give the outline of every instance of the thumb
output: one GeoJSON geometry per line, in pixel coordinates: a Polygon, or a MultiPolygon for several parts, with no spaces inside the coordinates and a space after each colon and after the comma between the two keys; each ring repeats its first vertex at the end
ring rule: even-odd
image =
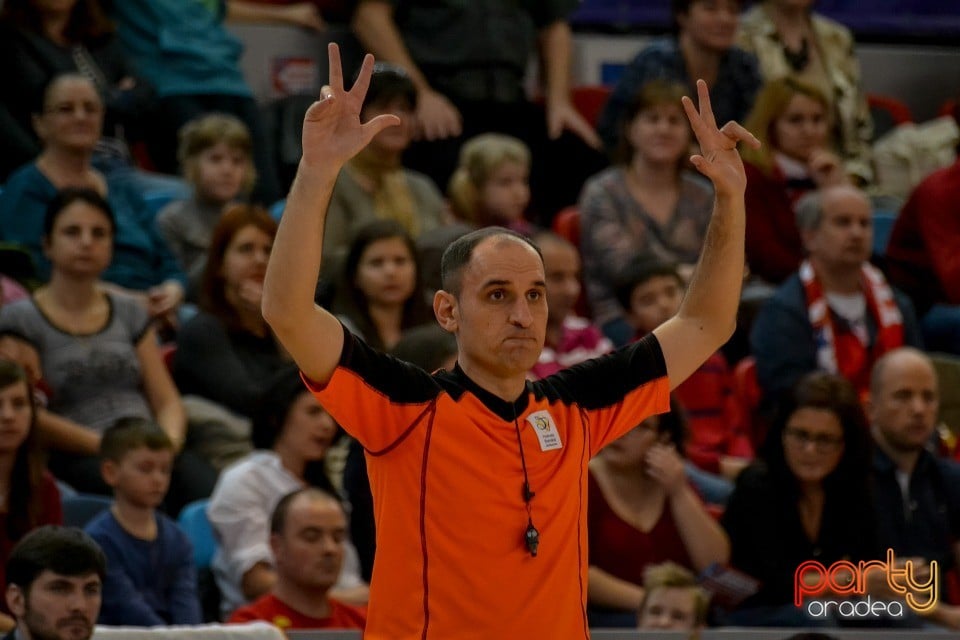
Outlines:
{"type": "Polygon", "coordinates": [[[400,118],[393,114],[382,114],[363,124],[361,128],[368,139],[371,139],[383,130],[393,126],[399,126],[401,122],[400,118]]]}

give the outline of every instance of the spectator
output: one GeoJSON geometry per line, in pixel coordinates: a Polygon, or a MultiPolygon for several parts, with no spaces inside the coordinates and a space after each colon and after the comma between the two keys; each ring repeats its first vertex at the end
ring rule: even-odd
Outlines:
{"type": "Polygon", "coordinates": [[[322,13],[325,5],[337,5],[341,3],[337,0],[320,0],[310,1],[288,0],[226,0],[226,18],[232,22],[267,23],[283,24],[306,29],[322,33],[326,29],[325,18],[330,19],[322,13]]]}
{"type": "MultiPolygon", "coordinates": [[[[42,525],[62,523],[60,495],[53,478],[45,468],[40,440],[36,431],[36,402],[31,384],[24,369],[10,360],[0,359],[0,486],[4,487],[1,503],[6,506],[0,516],[0,560],[5,565],[14,545],[30,531],[42,525]]],[[[0,606],[0,631],[12,629],[15,623],[5,601],[0,606]]],[[[1,573],[0,584],[5,584],[1,573]]]]}
{"type": "Polygon", "coordinates": [[[769,401],[788,391],[803,374],[817,369],[841,375],[851,381],[860,394],[865,395],[869,385],[870,370],[876,360],[886,352],[904,345],[919,346],[921,339],[911,302],[904,295],[891,289],[882,273],[867,262],[871,252],[872,215],[870,202],[862,192],[848,184],[806,194],[797,204],[797,224],[809,256],[801,265],[799,271],[784,282],[759,312],[751,331],[751,346],[757,362],[757,381],[769,401]]]}
{"type": "Polygon", "coordinates": [[[361,112],[361,120],[367,121],[386,112],[399,116],[402,125],[382,131],[340,171],[330,205],[329,224],[324,233],[325,252],[332,258],[324,273],[334,274],[344,258],[357,231],[366,224],[376,219],[391,219],[400,223],[406,232],[414,239],[440,225],[444,206],[442,196],[432,181],[424,174],[405,168],[401,163],[402,155],[413,138],[417,93],[411,80],[401,68],[390,65],[378,65],[375,69],[361,112]]]}
{"type": "Polygon", "coordinates": [[[48,638],[76,640],[90,640],[101,604],[101,587],[106,571],[106,559],[96,543],[79,529],[47,525],[29,534],[15,546],[6,563],[6,603],[17,619],[17,628],[3,640],[38,640],[48,638]]]}
{"type": "MultiPolygon", "coordinates": [[[[33,297],[3,307],[0,311],[0,331],[15,333],[37,347],[46,381],[53,393],[48,412],[41,413],[37,424],[52,450],[51,467],[55,475],[80,491],[104,494],[111,492],[100,477],[97,457],[102,432],[117,420],[126,417],[155,418],[179,451],[185,439],[186,421],[178,393],[160,355],[157,334],[143,306],[133,298],[104,288],[99,281],[111,258],[116,226],[111,208],[96,191],[88,189],[67,189],[54,196],[43,223],[43,246],[52,263],[51,281],[34,292],[33,297]]],[[[173,510],[185,503],[209,495],[214,479],[212,470],[203,461],[185,453],[177,458],[169,508],[173,510]]]]}
{"type": "Polygon", "coordinates": [[[885,263],[892,283],[910,295],[921,320],[926,348],[930,351],[942,351],[960,355],[960,254],[956,251],[960,236],[955,204],[960,200],[960,159],[954,165],[934,172],[916,187],[898,215],[885,252],[885,263]]]}
{"type": "Polygon", "coordinates": [[[624,70],[600,116],[598,131],[608,151],[613,152],[617,149],[621,128],[631,117],[625,113],[634,97],[646,83],[655,80],[678,82],[692,95],[695,81],[701,78],[707,82],[717,122],[724,123],[731,120],[742,121],[749,112],[761,81],[756,58],[735,46],[738,15],[742,4],[741,0],[670,0],[675,36],[655,40],[637,54],[624,70]]]}
{"type": "Polygon", "coordinates": [[[93,82],[78,74],[64,74],[54,78],[48,85],[34,121],[44,147],[36,161],[21,168],[10,177],[0,196],[0,239],[20,245],[31,253],[41,281],[51,276],[51,266],[42,246],[44,211],[55,198],[58,190],[70,187],[92,189],[106,196],[116,214],[113,258],[104,270],[103,279],[134,294],[141,299],[151,317],[162,318],[168,325],[176,325],[175,313],[184,296],[184,277],[171,253],[148,220],[141,195],[103,175],[90,163],[102,128],[103,106],[93,82]]]}
{"type": "Polygon", "coordinates": [[[277,579],[271,591],[250,604],[235,611],[228,621],[234,623],[262,620],[270,622],[284,630],[293,629],[364,629],[366,616],[364,610],[338,601],[328,595],[340,573],[347,536],[347,522],[342,503],[333,495],[317,488],[303,488],[283,497],[273,511],[270,526],[270,547],[275,560],[277,579]]]}
{"type": "Polygon", "coordinates": [[[674,563],[667,562],[662,564],[648,566],[644,573],[644,596],[639,608],[637,619],[639,629],[648,630],[659,629],[692,631],[691,640],[696,640],[699,636],[699,631],[705,627],[710,595],[698,585],[696,578],[690,571],[674,563]]]}
{"type": "Polygon", "coordinates": [[[0,13],[0,58],[7,63],[0,70],[0,102],[9,112],[14,121],[0,130],[5,151],[0,162],[0,180],[4,180],[12,170],[33,160],[41,152],[41,144],[33,127],[32,119],[45,87],[58,74],[73,72],[82,74],[93,82],[105,106],[103,134],[94,153],[94,163],[104,171],[110,165],[130,163],[127,142],[141,140],[145,121],[153,111],[153,88],[138,75],[122,51],[113,29],[98,0],[75,0],[53,3],[36,0],[6,0],[0,13]]]}
{"type": "Polygon", "coordinates": [[[714,191],[708,182],[686,168],[691,142],[691,133],[680,102],[685,90],[680,84],[657,80],[642,86],[627,107],[619,134],[621,163],[587,180],[580,201],[582,233],[581,242],[586,289],[595,321],[616,345],[622,346],[634,335],[615,297],[612,284],[617,274],[633,256],[645,255],[684,265],[684,272],[689,276],[702,248],[713,205],[714,191]]]}
{"type": "Polygon", "coordinates": [[[801,563],[815,559],[827,566],[841,559],[856,562],[880,558],[875,521],[869,501],[869,447],[867,423],[855,389],[847,380],[830,373],[815,372],[803,377],[782,404],[758,460],[740,474],[722,520],[732,545],[731,565],[760,581],[760,590],[742,603],[724,623],[749,626],[822,626],[794,605],[794,572],[801,563]]]}
{"type": "Polygon", "coordinates": [[[180,129],[178,156],[182,172],[194,191],[190,199],[171,202],[158,213],[156,221],[159,231],[176,257],[181,268],[187,275],[193,297],[195,297],[205,265],[213,231],[225,207],[250,191],[256,179],[256,173],[251,156],[252,146],[250,135],[243,122],[233,116],[222,114],[209,114],[187,123],[180,129]]]}
{"type": "Polygon", "coordinates": [[[768,82],[788,76],[796,76],[806,83],[815,87],[828,101],[828,119],[847,173],[865,182],[871,181],[870,146],[872,135],[872,121],[862,83],[852,35],[846,27],[811,10],[815,0],[764,0],[752,7],[741,17],[737,44],[756,56],[763,79],[768,82]]]}
{"type": "Polygon", "coordinates": [[[184,395],[199,396],[222,406],[240,417],[252,418],[258,400],[271,376],[290,361],[277,344],[260,311],[263,280],[277,226],[266,211],[256,206],[238,204],[227,209],[217,223],[212,233],[200,290],[200,312],[183,325],[178,337],[178,347],[173,363],[174,379],[184,395]]]}
{"type": "Polygon", "coordinates": [[[715,563],[725,564],[729,560],[730,543],[720,526],[707,511],[685,477],[683,459],[684,424],[677,410],[669,413],[648,418],[628,433],[605,447],[591,463],[588,479],[588,510],[589,570],[588,599],[595,617],[592,626],[616,626],[619,618],[623,626],[635,626],[637,604],[646,595],[642,586],[645,568],[669,560],[700,572],[715,563]]]}
{"type": "MultiPolygon", "coordinates": [[[[733,375],[723,353],[718,351],[674,390],[674,397],[688,416],[689,426],[685,443],[685,453],[690,462],[701,470],[733,480],[754,456],[754,450],[746,431],[745,420],[733,394],[733,375]]],[[[615,287],[618,301],[627,312],[627,318],[635,332],[635,339],[641,339],[679,310],[685,291],[685,283],[674,265],[649,258],[632,260],[619,275],[615,287]]],[[[724,504],[731,488],[711,482],[698,485],[705,498],[717,504],[724,504]],[[709,491],[708,486],[717,488],[709,491]]],[[[697,479],[703,479],[702,474],[695,474],[697,479]]]]}
{"type": "MultiPolygon", "coordinates": [[[[363,579],[369,582],[372,576],[376,545],[376,532],[372,494],[368,475],[364,447],[357,441],[351,438],[345,463],[343,478],[345,497],[350,504],[349,523],[350,536],[359,556],[363,579]]],[[[392,353],[397,358],[415,365],[428,372],[441,370],[452,371],[456,365],[457,347],[455,338],[435,324],[425,324],[404,332],[392,353]]]]}
{"type": "Polygon", "coordinates": [[[462,145],[477,134],[496,132],[518,137],[533,150],[533,191],[537,199],[535,207],[547,223],[554,212],[574,202],[584,179],[602,166],[597,135],[573,106],[569,90],[572,35],[566,16],[576,7],[571,0],[552,0],[536,3],[519,3],[507,0],[482,3],[453,0],[360,0],[354,14],[353,27],[362,45],[380,60],[400,66],[408,73],[417,91],[417,128],[422,142],[413,146],[407,156],[411,167],[422,170],[439,185],[447,185],[462,145]],[[523,83],[535,43],[539,46],[545,109],[528,102],[523,83]]]}
{"type": "Polygon", "coordinates": [[[266,134],[253,95],[240,70],[241,42],[224,28],[222,21],[226,14],[226,0],[107,0],[108,11],[118,24],[118,35],[124,49],[134,65],[155,88],[157,93],[156,116],[148,132],[151,155],[157,168],[165,173],[175,173],[177,166],[177,133],[184,124],[206,113],[219,112],[231,114],[242,120],[250,132],[257,177],[253,198],[259,202],[273,202],[280,196],[276,170],[271,162],[266,134]]]}
{"type": "Polygon", "coordinates": [[[537,363],[530,372],[535,378],[542,378],[573,365],[609,352],[613,349],[612,343],[587,319],[575,315],[574,308],[581,294],[580,278],[581,274],[579,254],[576,247],[565,239],[551,232],[539,232],[532,238],[542,252],[547,288],[548,316],[545,344],[537,363]]]}
{"type": "Polygon", "coordinates": [[[932,561],[937,561],[941,590],[940,603],[926,619],[956,632],[960,628],[960,607],[947,603],[956,601],[955,585],[946,577],[957,569],[960,533],[960,468],[955,461],[939,458],[930,452],[929,447],[936,428],[940,391],[936,372],[929,357],[916,349],[902,348],[887,353],[877,361],[872,372],[870,398],[867,407],[875,449],[873,457],[873,495],[881,548],[893,550],[898,559],[911,559],[925,566],[932,561]]]}
{"type": "MultiPolygon", "coordinates": [[[[223,472],[211,497],[207,512],[219,543],[212,567],[222,597],[221,606],[224,615],[270,591],[277,581],[276,565],[269,544],[270,514],[284,495],[307,486],[317,486],[334,493],[333,485],[324,470],[324,459],[340,428],[305,388],[295,368],[291,367],[274,375],[264,391],[262,401],[253,424],[253,443],[255,451],[232,465],[223,472]]],[[[368,590],[360,578],[356,550],[349,544],[345,552],[345,560],[332,595],[351,604],[365,604],[368,590]]]]}
{"type": "Polygon", "coordinates": [[[760,92],[746,125],[763,143],[762,148],[745,150],[743,155],[748,178],[746,195],[747,219],[746,244],[747,259],[751,272],[771,284],[779,284],[797,269],[804,256],[803,244],[797,226],[794,206],[800,197],[811,190],[850,183],[840,160],[831,150],[828,102],[820,90],[791,77],[785,77],[767,83],[760,92]]]}
{"type": "Polygon", "coordinates": [[[416,248],[412,240],[399,223],[391,220],[381,220],[372,222],[358,230],[346,258],[343,276],[332,308],[344,324],[373,347],[382,350],[392,349],[399,341],[403,330],[432,321],[432,317],[419,284],[419,271],[416,248]]]}
{"type": "Polygon", "coordinates": [[[192,544],[174,521],[157,511],[169,488],[174,453],[172,443],[164,431],[154,424],[140,418],[120,419],[105,431],[101,440],[101,471],[105,482],[114,490],[113,507],[95,516],[84,529],[102,548],[108,560],[108,571],[103,583],[102,604],[99,620],[100,624],[142,626],[198,624],[202,622],[192,544]]]}

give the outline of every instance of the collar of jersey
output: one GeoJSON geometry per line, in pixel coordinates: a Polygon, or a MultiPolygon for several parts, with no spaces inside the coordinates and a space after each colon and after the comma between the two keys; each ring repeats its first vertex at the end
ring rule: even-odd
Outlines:
{"type": "Polygon", "coordinates": [[[509,402],[484,389],[465,374],[457,363],[452,372],[444,372],[436,377],[457,402],[465,391],[477,397],[486,408],[506,422],[512,422],[525,411],[529,403],[529,382],[522,393],[514,402],[509,402]]]}

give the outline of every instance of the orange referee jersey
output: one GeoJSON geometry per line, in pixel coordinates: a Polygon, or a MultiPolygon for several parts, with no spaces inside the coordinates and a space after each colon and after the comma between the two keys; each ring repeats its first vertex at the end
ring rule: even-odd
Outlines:
{"type": "Polygon", "coordinates": [[[590,637],[586,618],[587,560],[586,523],[587,463],[601,448],[641,422],[648,415],[669,411],[669,385],[660,345],[652,335],[621,350],[526,385],[526,392],[511,404],[480,388],[459,369],[431,375],[412,365],[378,353],[346,331],[341,361],[327,385],[308,384],[327,411],[365,447],[374,505],[377,544],[365,638],[380,640],[423,639],[581,639],[590,637]],[[531,489],[530,516],[541,536],[537,557],[530,555],[523,539],[528,523],[518,430],[531,489]]]}

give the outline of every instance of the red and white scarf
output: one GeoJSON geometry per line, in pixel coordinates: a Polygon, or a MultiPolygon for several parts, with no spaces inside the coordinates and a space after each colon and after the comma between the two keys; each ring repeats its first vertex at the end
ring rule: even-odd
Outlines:
{"type": "Polygon", "coordinates": [[[806,260],[800,265],[799,276],[804,289],[808,311],[808,316],[816,337],[817,352],[816,357],[818,367],[822,370],[841,375],[850,380],[862,395],[869,389],[870,372],[874,362],[886,352],[904,345],[903,319],[891,289],[882,273],[871,265],[865,263],[861,270],[861,287],[866,300],[867,311],[876,321],[877,333],[872,350],[850,331],[838,332],[821,284],[810,261],[806,260]]]}

